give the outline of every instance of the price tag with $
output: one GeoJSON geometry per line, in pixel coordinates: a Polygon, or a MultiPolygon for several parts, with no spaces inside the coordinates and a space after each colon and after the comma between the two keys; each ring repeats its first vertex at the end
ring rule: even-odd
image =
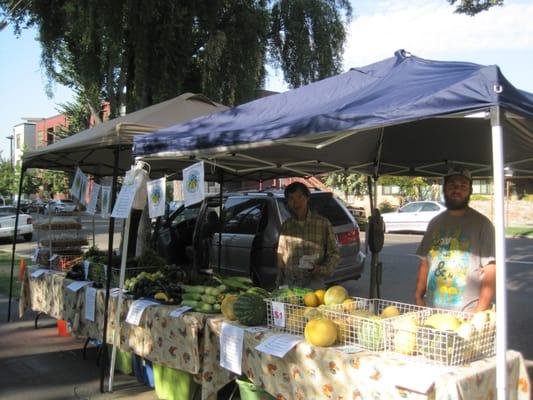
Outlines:
{"type": "Polygon", "coordinates": [[[275,326],[280,327],[284,327],[286,326],[285,317],[285,307],[284,303],[272,301],[272,314],[274,325],[275,326]]]}

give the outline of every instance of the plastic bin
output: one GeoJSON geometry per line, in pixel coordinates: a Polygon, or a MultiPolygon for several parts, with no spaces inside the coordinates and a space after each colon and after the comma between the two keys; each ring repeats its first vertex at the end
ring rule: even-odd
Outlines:
{"type": "MultiPolygon", "coordinates": [[[[131,353],[117,349],[115,363],[115,371],[118,371],[123,374],[128,375],[133,375],[133,356],[131,353]]],[[[108,344],[108,355],[110,361],[111,359],[112,351],[113,347],[108,344]]]]}
{"type": "Polygon", "coordinates": [[[154,379],[156,396],[160,399],[165,400],[192,400],[196,390],[199,385],[193,380],[193,376],[189,373],[179,370],[157,364],[153,364],[154,379]]]}
{"type": "Polygon", "coordinates": [[[238,385],[239,389],[240,397],[241,400],[277,400],[267,392],[246,379],[237,379],[236,381],[238,385]]]}
{"type": "Polygon", "coordinates": [[[57,323],[58,335],[61,336],[65,337],[72,336],[71,330],[69,325],[67,321],[65,320],[57,320],[57,323]]]}
{"type": "Polygon", "coordinates": [[[154,377],[152,365],[151,361],[143,359],[143,358],[137,355],[133,354],[133,368],[134,374],[138,382],[142,383],[150,387],[150,388],[154,388],[154,377]]]}

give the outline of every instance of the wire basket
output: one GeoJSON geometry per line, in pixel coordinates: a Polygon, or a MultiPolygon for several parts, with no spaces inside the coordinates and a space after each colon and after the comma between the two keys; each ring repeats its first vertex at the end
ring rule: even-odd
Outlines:
{"type": "Polygon", "coordinates": [[[476,360],[495,355],[495,343],[496,327],[494,319],[487,313],[478,313],[474,314],[464,312],[434,309],[425,309],[425,310],[400,317],[387,326],[387,335],[386,350],[395,356],[437,365],[456,366],[463,365],[476,360]],[[427,325],[430,316],[444,320],[450,330],[435,329],[427,325]]]}
{"type": "Polygon", "coordinates": [[[342,308],[332,309],[328,309],[323,312],[325,317],[334,321],[338,327],[338,343],[345,345],[354,345],[369,351],[379,352],[385,350],[390,330],[389,326],[395,319],[400,318],[404,315],[417,312],[421,312],[425,308],[416,305],[381,299],[366,299],[354,297],[352,302],[343,303],[342,308]]]}
{"type": "Polygon", "coordinates": [[[338,305],[322,306],[316,308],[304,306],[303,296],[296,296],[286,298],[266,299],[267,309],[267,325],[274,330],[299,335],[303,335],[306,323],[311,319],[323,317],[333,321],[338,326],[337,344],[346,345],[355,345],[367,350],[376,352],[384,351],[387,340],[387,333],[391,330],[386,327],[400,314],[419,312],[426,308],[410,304],[380,299],[368,299],[357,297],[353,297],[348,301],[338,305]],[[392,313],[388,319],[381,314],[389,307],[393,307],[398,311],[392,313]],[[284,317],[280,318],[281,313],[284,317]]]}
{"type": "MultiPolygon", "coordinates": [[[[125,272],[125,280],[136,276],[142,272],[152,273],[156,272],[162,268],[161,266],[144,266],[140,267],[126,267],[125,272]]],[[[119,286],[121,267],[112,267],[112,271],[111,284],[114,288],[119,286]]]]}
{"type": "Polygon", "coordinates": [[[49,265],[50,269],[53,269],[59,271],[67,271],[71,270],[73,266],[83,261],[83,256],[80,254],[54,254],[49,260],[49,265]]]}

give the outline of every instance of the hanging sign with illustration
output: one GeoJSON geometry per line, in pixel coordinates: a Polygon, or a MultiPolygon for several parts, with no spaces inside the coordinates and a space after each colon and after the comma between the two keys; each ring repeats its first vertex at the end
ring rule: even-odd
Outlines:
{"type": "Polygon", "coordinates": [[[205,198],[204,181],[204,162],[202,161],[183,169],[183,191],[185,206],[188,206],[200,202],[205,198]]]}
{"type": "Polygon", "coordinates": [[[159,216],[163,216],[165,213],[166,182],[166,178],[164,177],[159,179],[153,180],[147,182],[147,189],[149,210],[149,214],[150,218],[155,218],[159,216]]]}

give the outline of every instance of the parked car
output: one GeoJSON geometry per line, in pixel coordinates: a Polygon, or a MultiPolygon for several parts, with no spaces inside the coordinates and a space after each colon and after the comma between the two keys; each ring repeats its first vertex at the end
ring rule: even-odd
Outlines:
{"type": "Polygon", "coordinates": [[[52,213],[65,212],[72,212],[76,210],[76,205],[72,200],[68,200],[64,199],[66,200],[53,200],[46,204],[45,211],[46,214],[52,213]]]}
{"type": "Polygon", "coordinates": [[[364,207],[360,207],[348,205],[347,208],[348,210],[352,215],[354,217],[360,228],[362,230],[366,229],[366,226],[368,222],[365,209],[364,207]]]}
{"type": "MultiPolygon", "coordinates": [[[[16,207],[12,206],[0,206],[0,238],[12,238],[15,230],[16,212],[16,207]]],[[[33,231],[32,218],[29,214],[19,213],[17,233],[23,236],[24,240],[28,241],[32,241],[33,231]]]]}
{"type": "Polygon", "coordinates": [[[46,203],[41,200],[35,200],[28,205],[28,209],[27,212],[31,213],[44,214],[46,206],[46,203]]]}
{"type": "MultiPolygon", "coordinates": [[[[189,207],[180,206],[154,233],[154,245],[158,253],[166,257],[172,263],[191,266],[192,270],[206,270],[210,268],[229,275],[247,275],[252,277],[256,283],[264,287],[271,288],[275,285],[278,240],[282,222],[288,218],[290,214],[285,203],[283,192],[276,191],[235,193],[223,195],[222,218],[220,218],[220,196],[208,197],[202,202],[189,207]]],[[[330,193],[316,191],[311,193],[310,208],[330,220],[340,249],[341,259],[329,283],[359,278],[363,271],[365,256],[361,251],[359,228],[354,218],[343,204],[330,193]]]]}
{"type": "Polygon", "coordinates": [[[382,217],[385,223],[385,231],[388,232],[404,231],[421,232],[425,232],[430,221],[437,215],[447,209],[442,203],[434,201],[417,201],[408,203],[395,212],[383,213],[382,217]]]}

